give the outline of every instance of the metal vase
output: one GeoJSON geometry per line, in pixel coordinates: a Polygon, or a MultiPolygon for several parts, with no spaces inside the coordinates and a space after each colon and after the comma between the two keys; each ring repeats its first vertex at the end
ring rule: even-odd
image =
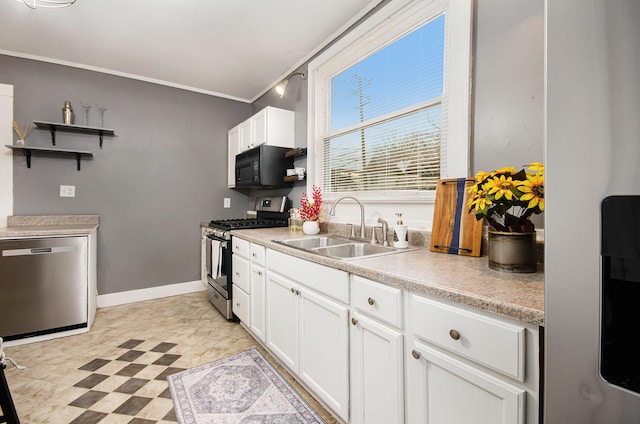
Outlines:
{"type": "Polygon", "coordinates": [[[536,232],[524,233],[514,233],[493,231],[489,230],[488,235],[488,252],[489,268],[496,270],[518,273],[531,273],[537,271],[537,257],[536,232]]]}

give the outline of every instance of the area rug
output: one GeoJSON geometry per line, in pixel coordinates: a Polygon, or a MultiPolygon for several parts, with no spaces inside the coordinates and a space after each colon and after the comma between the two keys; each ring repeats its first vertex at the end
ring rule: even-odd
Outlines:
{"type": "Polygon", "coordinates": [[[184,424],[282,424],[327,424],[316,412],[272,366],[256,348],[219,360],[168,376],[167,378],[178,422],[184,424]]]}

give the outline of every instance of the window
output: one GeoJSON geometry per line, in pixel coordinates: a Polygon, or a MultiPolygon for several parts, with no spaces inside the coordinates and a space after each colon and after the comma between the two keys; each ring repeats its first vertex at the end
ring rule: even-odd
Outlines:
{"type": "Polygon", "coordinates": [[[471,0],[430,1],[424,0],[394,0],[344,37],[310,64],[309,143],[311,175],[310,182],[322,187],[326,199],[331,200],[346,194],[354,195],[368,203],[383,202],[404,202],[421,204],[433,202],[436,182],[439,178],[468,175],[468,116],[470,61],[471,0]]]}

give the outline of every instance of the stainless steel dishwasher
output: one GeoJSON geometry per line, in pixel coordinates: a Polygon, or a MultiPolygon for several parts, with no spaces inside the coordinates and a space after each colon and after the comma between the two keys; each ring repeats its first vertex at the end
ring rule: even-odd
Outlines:
{"type": "Polygon", "coordinates": [[[55,332],[87,327],[88,318],[88,246],[87,237],[73,237],[17,239],[11,240],[0,240],[0,336],[6,341],[55,332]]]}

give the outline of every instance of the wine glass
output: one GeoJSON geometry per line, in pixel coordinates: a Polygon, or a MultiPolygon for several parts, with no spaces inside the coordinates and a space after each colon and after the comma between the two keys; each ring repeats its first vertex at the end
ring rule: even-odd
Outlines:
{"type": "Polygon", "coordinates": [[[84,110],[84,126],[88,126],[89,124],[89,112],[92,107],[93,106],[89,104],[84,102],[81,102],[81,104],[84,110]]]}
{"type": "Polygon", "coordinates": [[[97,104],[97,107],[100,112],[100,117],[99,126],[100,128],[104,128],[104,114],[107,109],[105,106],[97,104]]]}

